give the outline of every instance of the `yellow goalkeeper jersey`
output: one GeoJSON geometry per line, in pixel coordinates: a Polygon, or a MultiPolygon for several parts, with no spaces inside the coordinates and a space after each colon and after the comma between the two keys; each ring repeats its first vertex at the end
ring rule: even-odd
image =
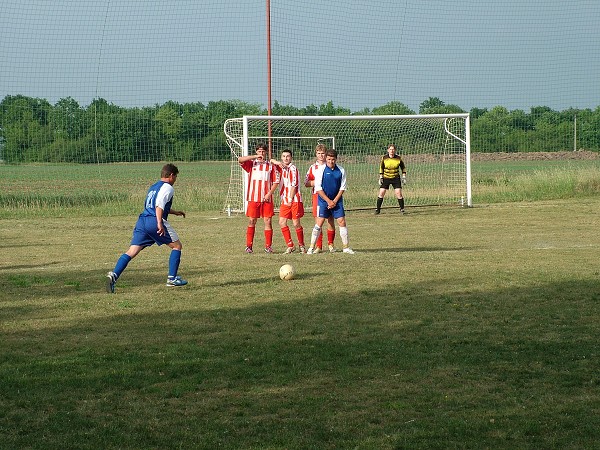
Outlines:
{"type": "Polygon", "coordinates": [[[379,174],[385,178],[389,179],[398,178],[400,177],[400,170],[403,174],[406,173],[405,165],[400,156],[396,155],[393,158],[386,154],[382,157],[379,170],[379,174]]]}

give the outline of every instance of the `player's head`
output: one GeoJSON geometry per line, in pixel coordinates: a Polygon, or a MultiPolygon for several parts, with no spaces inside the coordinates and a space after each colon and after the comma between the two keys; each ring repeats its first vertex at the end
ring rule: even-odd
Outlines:
{"type": "Polygon", "coordinates": [[[292,159],[292,154],[291,150],[287,149],[286,149],[281,152],[281,160],[284,165],[287,165],[291,163],[292,159]]]}
{"type": "Polygon", "coordinates": [[[323,144],[318,144],[315,149],[315,156],[316,154],[317,161],[324,162],[325,160],[325,156],[327,151],[327,147],[323,144]]]}
{"type": "Polygon", "coordinates": [[[393,157],[395,155],[396,151],[396,146],[393,144],[389,144],[387,148],[387,151],[389,155],[393,157]]]}
{"type": "Polygon", "coordinates": [[[161,170],[161,179],[169,179],[169,183],[172,185],[175,181],[179,172],[177,166],[171,163],[167,163],[169,164],[164,165],[161,170]]]}
{"type": "Polygon", "coordinates": [[[257,159],[265,159],[267,154],[267,149],[268,151],[266,144],[262,143],[260,143],[256,145],[255,150],[256,154],[260,157],[257,159]]]}
{"type": "Polygon", "coordinates": [[[328,149],[326,153],[326,158],[325,160],[328,167],[333,168],[334,168],[337,160],[337,155],[338,157],[337,151],[334,149],[328,149]]]}

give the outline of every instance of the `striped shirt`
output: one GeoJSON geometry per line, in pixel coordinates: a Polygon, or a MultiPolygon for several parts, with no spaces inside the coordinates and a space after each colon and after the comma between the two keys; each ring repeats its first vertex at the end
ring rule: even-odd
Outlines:
{"type": "Polygon", "coordinates": [[[288,206],[295,202],[302,202],[302,200],[299,185],[299,173],[297,167],[293,164],[288,165],[290,166],[280,168],[281,174],[280,190],[281,204],[288,206]],[[295,187],[295,194],[292,198],[291,194],[295,187]]]}
{"type": "MultiPolygon", "coordinates": [[[[321,171],[322,171],[326,164],[324,163],[320,164],[316,162],[310,166],[307,173],[305,177],[305,183],[308,181],[314,181],[320,170],[321,171]]],[[[312,195],[316,194],[315,187],[313,184],[311,191],[312,195]]]]}
{"type": "Polygon", "coordinates": [[[247,172],[249,173],[247,191],[247,201],[259,202],[263,202],[263,199],[271,189],[274,183],[279,183],[279,173],[271,163],[267,161],[261,161],[254,159],[241,163],[241,167],[247,172]]]}

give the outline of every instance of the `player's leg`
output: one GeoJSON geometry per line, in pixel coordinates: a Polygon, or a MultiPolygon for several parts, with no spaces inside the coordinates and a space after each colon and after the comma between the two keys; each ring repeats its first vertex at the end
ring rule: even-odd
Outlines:
{"type": "MultiPolygon", "coordinates": [[[[315,224],[317,223],[318,215],[317,210],[318,212],[318,194],[313,194],[312,197],[312,206],[313,216],[315,219],[315,224]]],[[[322,250],[322,246],[323,236],[321,232],[314,246],[314,253],[318,253],[322,250]]]]}
{"type": "MultiPolygon", "coordinates": [[[[311,237],[311,241],[309,249],[307,250],[307,254],[311,254],[316,253],[315,248],[316,243],[321,232],[322,227],[326,219],[325,217],[317,217],[315,220],[315,224],[312,230],[311,237]]],[[[326,214],[329,212],[327,211],[322,214],[326,214]]]]}
{"type": "Polygon", "coordinates": [[[246,231],[246,253],[253,253],[253,243],[257,221],[260,216],[260,203],[256,202],[248,202],[246,214],[248,218],[248,225],[246,231]]]}
{"type": "Polygon", "coordinates": [[[395,193],[401,212],[404,213],[404,200],[401,188],[397,188],[396,190],[395,188],[395,193]]]}
{"type": "Polygon", "coordinates": [[[333,216],[331,216],[327,219],[328,223],[327,234],[328,244],[328,248],[330,253],[334,253],[335,251],[334,243],[335,235],[335,221],[333,216]]]}
{"type": "Polygon", "coordinates": [[[302,202],[296,202],[292,204],[292,222],[295,229],[296,234],[299,246],[300,253],[305,253],[306,251],[304,237],[304,231],[301,223],[301,219],[304,215],[304,208],[302,202]]]}
{"type": "Polygon", "coordinates": [[[354,251],[350,248],[349,243],[349,239],[345,216],[345,212],[343,207],[343,203],[344,202],[340,201],[333,210],[333,215],[337,222],[339,227],[340,237],[342,241],[343,249],[343,253],[354,254],[354,251]]]}
{"type": "Polygon", "coordinates": [[[167,280],[167,286],[173,287],[186,285],[187,281],[178,276],[178,271],[180,263],[181,257],[182,245],[180,239],[167,244],[171,249],[169,261],[169,272],[167,280]]]}
{"type": "Polygon", "coordinates": [[[265,247],[265,253],[273,253],[272,244],[273,239],[272,218],[274,214],[274,207],[273,203],[269,202],[263,202],[261,209],[261,215],[263,218],[264,225],[265,247]]]}
{"type": "Polygon", "coordinates": [[[385,195],[387,191],[387,189],[383,186],[379,189],[379,193],[377,199],[377,204],[375,214],[380,214],[381,209],[385,195]]]}
{"type": "Polygon", "coordinates": [[[279,225],[286,245],[286,249],[285,253],[292,253],[295,249],[294,244],[292,238],[290,229],[288,225],[288,221],[292,216],[291,211],[289,206],[285,205],[281,205],[280,208],[279,225]]]}

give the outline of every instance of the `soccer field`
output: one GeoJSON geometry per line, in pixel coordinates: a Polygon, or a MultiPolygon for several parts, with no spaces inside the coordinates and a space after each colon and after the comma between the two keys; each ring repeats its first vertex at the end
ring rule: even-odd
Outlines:
{"type": "MultiPolygon", "coordinates": [[[[391,209],[376,217],[365,211],[350,212],[347,217],[351,244],[357,254],[285,255],[243,254],[246,219],[199,211],[171,219],[184,244],[180,273],[190,284],[181,288],[165,288],[168,250],[155,247],[142,251],[119,280],[115,296],[104,293],[104,276],[127,246],[136,215],[17,217],[0,219],[2,255],[1,300],[0,430],[5,448],[545,448],[593,448],[600,439],[597,337],[600,331],[598,197],[565,200],[491,204],[470,208],[419,208],[402,217],[391,209]],[[281,282],[277,272],[283,263],[294,264],[297,279],[281,282]]],[[[275,249],[282,252],[284,242],[276,229],[275,249]]],[[[262,233],[258,231],[255,242],[260,248],[262,233]]]]}

